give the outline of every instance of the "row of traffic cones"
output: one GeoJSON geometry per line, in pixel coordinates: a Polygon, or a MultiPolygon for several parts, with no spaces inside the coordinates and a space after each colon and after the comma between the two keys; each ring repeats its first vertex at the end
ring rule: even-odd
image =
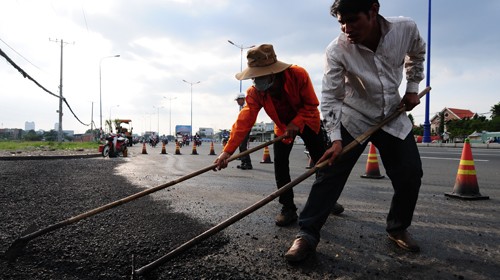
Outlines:
{"type": "MultiPolygon", "coordinates": [[[[265,148],[264,146],[263,158],[261,162],[259,163],[273,163],[270,156],[269,148],[266,146],[265,148]]],[[[214,144],[215,143],[211,142],[209,155],[216,155],[215,151],[214,150],[214,144]]],[[[181,155],[180,147],[178,142],[176,142],[175,154],[177,155],[181,155]]],[[[192,155],[198,155],[196,145],[193,141],[192,155]]],[[[147,154],[146,145],[147,144],[143,143],[142,154],[147,154]]],[[[167,154],[164,142],[162,146],[161,154],[167,154]]]]}
{"type": "MultiPolygon", "coordinates": [[[[180,155],[181,154],[180,149],[178,142],[176,142],[175,154],[178,155],[180,155]]],[[[210,151],[209,155],[216,155],[214,150],[214,146],[212,141],[211,144],[210,151]]],[[[198,155],[196,146],[193,141],[193,144],[192,155],[198,155]]],[[[166,146],[164,142],[162,145],[161,154],[167,154],[166,150],[166,146]]],[[[144,143],[143,142],[142,154],[148,154],[146,148],[146,144],[144,143]]]]}
{"type": "MultiPolygon", "coordinates": [[[[480,194],[471,148],[469,139],[466,139],[463,148],[459,166],[453,190],[451,193],[445,193],[445,196],[467,200],[482,200],[489,199],[489,197],[480,194]]],[[[377,156],[376,149],[372,142],[370,146],[366,167],[366,173],[360,177],[365,178],[378,179],[385,178],[380,173],[377,156]]]]}

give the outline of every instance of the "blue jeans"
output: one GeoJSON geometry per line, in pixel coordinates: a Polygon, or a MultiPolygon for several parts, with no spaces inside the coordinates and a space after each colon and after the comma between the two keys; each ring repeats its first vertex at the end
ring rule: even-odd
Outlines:
{"type": "MultiPolygon", "coordinates": [[[[278,189],[291,182],[289,164],[289,156],[294,143],[288,144],[278,141],[273,144],[273,148],[275,160],[274,159],[275,178],[278,189]]],[[[316,133],[307,126],[305,126],[302,132],[298,134],[303,140],[309,152],[311,158],[315,162],[323,155],[326,149],[326,143],[325,143],[322,130],[318,133],[316,133]]],[[[293,189],[291,189],[279,196],[279,202],[288,208],[295,210],[297,209],[294,203],[294,198],[293,189]]]]}
{"type": "MultiPolygon", "coordinates": [[[[370,140],[378,148],[386,173],[391,180],[394,192],[386,222],[386,231],[392,233],[404,230],[410,226],[417,200],[423,174],[420,156],[412,132],[403,140],[393,136],[379,129],[364,144],[358,145],[335,162],[332,166],[328,166],[318,171],[305,206],[299,217],[300,232],[296,237],[303,237],[314,245],[318,245],[320,238],[320,231],[329,216],[332,207],[339,197],[349,176],[352,169],[370,140]]],[[[341,132],[344,147],[354,140],[343,126],[341,132]]]]}

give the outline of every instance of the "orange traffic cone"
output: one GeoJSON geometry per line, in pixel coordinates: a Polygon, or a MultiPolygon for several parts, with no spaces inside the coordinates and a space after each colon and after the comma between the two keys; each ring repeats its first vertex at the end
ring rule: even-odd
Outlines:
{"type": "Polygon", "coordinates": [[[381,179],[386,177],[380,174],[376,150],[376,147],[372,144],[374,143],[370,143],[370,147],[366,165],[366,173],[363,175],[361,175],[361,178],[377,179],[381,179]]]}
{"type": "Polygon", "coordinates": [[[479,193],[479,189],[470,144],[469,139],[466,139],[464,144],[460,162],[458,170],[455,184],[452,193],[445,193],[445,196],[462,199],[469,200],[484,200],[490,198],[487,196],[483,196],[479,193]]]}
{"type": "Polygon", "coordinates": [[[176,141],[176,144],[175,155],[181,155],[179,143],[176,141]]]}
{"type": "Polygon", "coordinates": [[[147,154],[146,147],[146,143],[145,142],[143,143],[142,154],[147,154]]]}
{"type": "Polygon", "coordinates": [[[196,142],[194,140],[193,142],[192,151],[191,155],[198,155],[196,146],[196,142]]]}
{"type": "Polygon", "coordinates": [[[261,162],[259,163],[274,163],[271,160],[271,159],[268,147],[266,145],[264,148],[263,158],[261,162]]]}
{"type": "Polygon", "coordinates": [[[163,142],[162,147],[161,154],[167,154],[165,144],[165,142],[163,142]]]}
{"type": "Polygon", "coordinates": [[[211,143],[209,155],[216,155],[215,151],[214,150],[214,145],[213,140],[211,143]]]}

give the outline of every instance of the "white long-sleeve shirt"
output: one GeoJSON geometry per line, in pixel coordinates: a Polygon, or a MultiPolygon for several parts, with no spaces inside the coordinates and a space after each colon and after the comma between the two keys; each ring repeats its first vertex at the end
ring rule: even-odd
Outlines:
{"type": "MultiPolygon", "coordinates": [[[[398,90],[402,80],[404,67],[406,74],[407,83],[406,92],[418,92],[418,84],[424,78],[423,65],[425,58],[425,43],[421,37],[414,21],[405,17],[387,18],[379,16],[382,35],[375,53],[364,45],[350,43],[344,33],[331,42],[326,50],[326,62],[322,84],[321,110],[325,123],[325,127],[332,141],[341,140],[340,129],[341,122],[354,139],[381,121],[395,111],[401,100],[398,90]]],[[[406,114],[402,114],[397,118],[386,125],[382,129],[393,136],[404,139],[412,129],[411,122],[406,114]]]]}

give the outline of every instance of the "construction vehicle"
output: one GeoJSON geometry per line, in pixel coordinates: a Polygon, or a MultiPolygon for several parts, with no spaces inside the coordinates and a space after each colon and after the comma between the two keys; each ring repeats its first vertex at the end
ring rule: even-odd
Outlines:
{"type": "Polygon", "coordinates": [[[131,124],[132,120],[128,119],[115,119],[114,121],[117,134],[123,134],[128,140],[128,145],[131,146],[133,145],[133,139],[132,132],[133,128],[131,124]]]}

